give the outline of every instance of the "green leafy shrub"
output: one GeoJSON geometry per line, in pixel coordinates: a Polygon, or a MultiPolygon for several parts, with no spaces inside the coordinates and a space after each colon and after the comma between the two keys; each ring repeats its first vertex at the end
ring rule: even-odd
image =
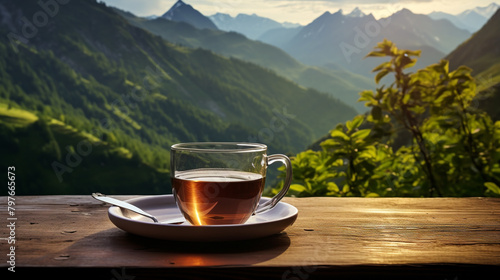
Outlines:
{"type": "Polygon", "coordinates": [[[376,73],[375,80],[378,85],[389,73],[395,77],[390,85],[383,85],[374,91],[368,90],[361,92],[359,101],[371,108],[370,113],[358,116],[344,124],[339,124],[321,144],[321,151],[306,150],[292,159],[294,176],[290,194],[297,196],[479,196],[500,196],[500,122],[494,123],[488,115],[475,106],[476,84],[469,68],[462,66],[450,73],[448,61],[444,60],[412,73],[405,70],[415,64],[420,51],[400,50],[390,41],[384,40],[366,57],[386,57],[390,59],[372,70],[376,73]]]}

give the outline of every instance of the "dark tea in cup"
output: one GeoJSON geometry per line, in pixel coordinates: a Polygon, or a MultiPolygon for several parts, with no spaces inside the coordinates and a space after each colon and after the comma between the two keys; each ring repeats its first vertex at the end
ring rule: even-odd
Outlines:
{"type": "Polygon", "coordinates": [[[175,194],[178,206],[183,213],[186,213],[185,217],[191,224],[196,225],[240,224],[246,222],[250,217],[258,205],[265,183],[265,179],[262,175],[250,172],[210,169],[200,169],[178,173],[172,179],[173,192],[175,194]]]}
{"type": "Polygon", "coordinates": [[[292,177],[291,162],[285,155],[267,155],[267,146],[262,144],[246,143],[204,142],[202,143],[186,143],[176,144],[171,147],[171,171],[172,191],[177,205],[184,217],[193,225],[214,225],[243,224],[253,215],[272,209],[288,191],[292,177]],[[283,188],[277,195],[263,204],[259,205],[260,200],[265,184],[267,166],[275,162],[282,162],[286,168],[286,176],[283,188]]]}

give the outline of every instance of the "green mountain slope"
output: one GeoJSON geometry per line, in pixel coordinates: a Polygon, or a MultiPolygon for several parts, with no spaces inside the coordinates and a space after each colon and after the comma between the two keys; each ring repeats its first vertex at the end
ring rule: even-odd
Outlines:
{"type": "MultiPolygon", "coordinates": [[[[124,164],[110,164],[117,168],[107,175],[95,165],[99,162],[90,160],[75,167],[75,171],[65,173],[64,182],[96,185],[95,178],[106,177],[102,182],[108,182],[118,174],[135,175],[133,169],[119,168],[128,164],[145,164],[156,174],[161,174],[161,169],[168,169],[168,146],[176,142],[187,141],[256,141],[268,144],[271,152],[292,153],[302,149],[337,123],[353,117],[355,111],[325,94],[303,88],[257,65],[232,58],[226,58],[205,50],[175,46],[152,34],[129,24],[125,19],[103,4],[92,1],[73,1],[59,7],[59,12],[27,40],[12,40],[24,36],[21,18],[30,18],[41,9],[36,3],[7,0],[0,3],[4,17],[0,29],[1,33],[12,35],[0,37],[0,101],[13,108],[21,108],[32,112],[49,123],[58,122],[72,127],[77,134],[92,135],[109,146],[109,150],[128,151],[120,154],[124,164]],[[80,177],[75,175],[76,169],[96,171],[80,177]]],[[[81,138],[59,138],[55,135],[68,135],[67,131],[48,126],[55,139],[48,151],[48,157],[30,161],[39,171],[27,175],[39,189],[39,193],[56,178],[52,163],[58,161],[68,166],[64,156],[78,148],[81,138]],[[48,177],[35,175],[44,172],[48,177]]],[[[39,135],[36,129],[26,126],[33,143],[14,140],[18,148],[5,150],[4,165],[15,158],[21,159],[22,165],[29,160],[23,153],[38,150],[48,141],[35,138],[39,135]]],[[[4,141],[23,138],[17,133],[24,133],[9,128],[11,118],[6,118],[3,131],[4,141]]],[[[143,188],[135,180],[116,180],[124,184],[123,189],[143,188]]],[[[113,193],[120,193],[119,189],[109,186],[113,193]]]]}
{"type": "Polygon", "coordinates": [[[500,102],[500,38],[498,35],[498,27],[500,24],[500,10],[498,10],[483,27],[458,47],[446,57],[450,62],[450,68],[454,69],[461,65],[465,65],[473,69],[473,74],[477,81],[480,93],[477,97],[478,105],[490,114],[494,120],[500,120],[500,111],[497,107],[500,102]]]}
{"type": "Polygon", "coordinates": [[[251,62],[272,70],[278,74],[306,87],[315,89],[327,93],[351,106],[355,107],[359,111],[365,111],[365,107],[357,103],[358,92],[374,86],[373,82],[369,78],[340,69],[333,70],[325,68],[304,65],[279,48],[259,41],[251,40],[238,33],[218,30],[201,30],[183,22],[176,22],[159,18],[152,20],[137,17],[130,13],[116,9],[117,13],[125,17],[131,24],[145,29],[174,43],[195,48],[203,48],[228,57],[232,57],[251,62]]]}
{"type": "Polygon", "coordinates": [[[6,104],[0,103],[0,159],[0,165],[15,167],[16,194],[89,194],[93,192],[104,191],[108,193],[135,194],[169,193],[169,173],[165,170],[161,170],[145,163],[128,150],[100,140],[94,136],[80,131],[55,119],[40,118],[29,112],[21,109],[9,108],[6,104]]]}
{"type": "Polygon", "coordinates": [[[498,10],[482,28],[463,43],[447,56],[447,59],[450,60],[450,67],[454,69],[461,65],[466,65],[472,68],[475,75],[487,70],[495,64],[500,63],[500,38],[498,35],[498,27],[500,24],[500,10],[498,10]]]}

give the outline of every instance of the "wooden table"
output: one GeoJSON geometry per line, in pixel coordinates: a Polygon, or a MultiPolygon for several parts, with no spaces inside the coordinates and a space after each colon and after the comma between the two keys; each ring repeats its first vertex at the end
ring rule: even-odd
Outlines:
{"type": "MultiPolygon", "coordinates": [[[[15,273],[20,276],[23,272],[64,276],[65,280],[77,276],[92,275],[92,279],[147,279],[246,278],[262,279],[265,275],[279,279],[315,279],[322,276],[327,279],[360,278],[406,279],[410,278],[455,279],[479,279],[482,274],[495,273],[487,278],[495,279],[500,271],[500,199],[490,198],[287,198],[283,200],[299,208],[299,215],[296,223],[280,234],[260,239],[241,242],[221,243],[189,243],[153,240],[129,234],[115,227],[107,217],[108,206],[93,199],[89,196],[15,196],[15,216],[8,216],[7,197],[0,197],[1,238],[15,234],[15,273]],[[9,226],[14,221],[15,229],[9,226]]],[[[3,274],[14,275],[8,270],[10,246],[5,238],[1,243],[0,268],[3,274]]],[[[116,196],[122,200],[133,196],[116,196]]]]}

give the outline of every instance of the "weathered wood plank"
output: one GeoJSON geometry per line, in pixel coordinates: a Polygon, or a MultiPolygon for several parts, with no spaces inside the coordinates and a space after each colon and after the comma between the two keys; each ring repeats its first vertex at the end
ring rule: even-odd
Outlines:
{"type": "MultiPolygon", "coordinates": [[[[107,218],[108,206],[96,201],[89,196],[17,196],[16,201],[16,263],[19,268],[68,267],[113,269],[123,267],[132,268],[179,269],[191,267],[207,268],[222,267],[238,267],[253,270],[260,267],[264,271],[279,269],[283,274],[289,270],[290,279],[304,279],[298,273],[334,271],[356,271],[355,267],[387,267],[434,267],[445,264],[475,269],[486,267],[500,268],[500,199],[482,198],[285,198],[286,202],[293,204],[299,209],[299,216],[294,225],[281,234],[261,239],[242,242],[202,244],[152,240],[128,234],[115,227],[107,218]]],[[[6,223],[7,207],[7,197],[0,197],[0,220],[6,223]]],[[[9,229],[1,225],[0,236],[8,236],[9,229]]],[[[7,251],[9,244],[1,243],[2,253],[7,251]]],[[[6,267],[6,262],[2,260],[0,266],[6,267]]],[[[120,199],[127,199],[133,196],[121,196],[120,199]]]]}

